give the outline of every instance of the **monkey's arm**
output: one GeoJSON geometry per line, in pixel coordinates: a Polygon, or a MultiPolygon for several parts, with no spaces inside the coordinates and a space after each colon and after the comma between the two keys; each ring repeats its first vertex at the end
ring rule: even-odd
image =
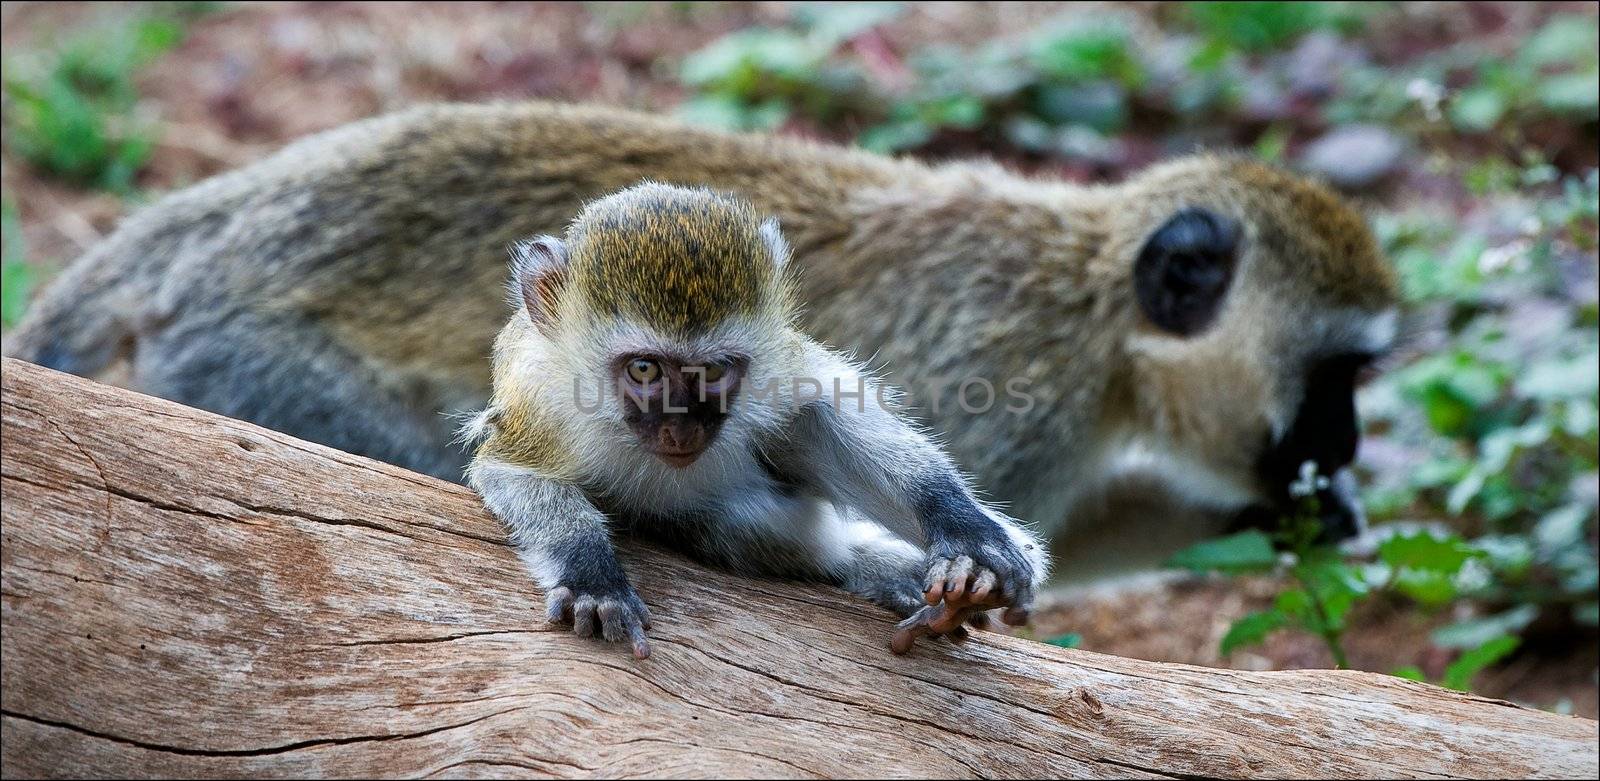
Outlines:
{"type": "Polygon", "coordinates": [[[468,469],[468,483],[479,493],[488,508],[507,526],[513,543],[546,594],[548,620],[572,625],[575,633],[584,637],[602,636],[608,641],[629,641],[637,658],[646,658],[651,653],[644,632],[650,625],[649,611],[632,586],[617,558],[609,536],[606,517],[576,485],[542,476],[534,470],[480,454],[468,469]]]}
{"type": "MultiPolygon", "coordinates": [[[[925,544],[929,560],[922,588],[927,603],[958,609],[1006,606],[1008,623],[1024,622],[1036,588],[1048,570],[1044,545],[1011,518],[978,502],[955,465],[932,441],[882,402],[878,384],[844,359],[813,343],[806,358],[810,375],[824,382],[823,398],[806,406],[795,422],[792,445],[797,467],[812,472],[816,484],[836,494],[830,498],[852,506],[905,538],[925,544]]],[[[923,614],[908,620],[929,623],[935,617],[923,614]]]]}

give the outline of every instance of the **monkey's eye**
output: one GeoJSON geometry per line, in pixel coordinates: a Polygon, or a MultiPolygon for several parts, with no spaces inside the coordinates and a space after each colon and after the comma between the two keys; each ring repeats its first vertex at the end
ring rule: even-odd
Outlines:
{"type": "Polygon", "coordinates": [[[648,359],[634,359],[627,365],[627,374],[632,381],[642,386],[646,386],[656,381],[661,375],[661,370],[659,365],[656,361],[648,359]]]}
{"type": "Polygon", "coordinates": [[[719,381],[725,376],[726,371],[724,366],[714,363],[708,363],[703,369],[703,382],[708,383],[714,383],[719,381]]]}

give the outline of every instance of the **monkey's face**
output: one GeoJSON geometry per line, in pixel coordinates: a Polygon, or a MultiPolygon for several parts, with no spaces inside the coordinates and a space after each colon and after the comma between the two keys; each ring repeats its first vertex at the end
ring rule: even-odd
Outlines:
{"type": "Polygon", "coordinates": [[[1364,520],[1349,468],[1356,456],[1360,435],[1355,399],[1357,388],[1394,337],[1393,280],[1363,225],[1341,202],[1318,189],[1284,183],[1281,199],[1239,203],[1237,194],[1214,194],[1227,186],[1226,177],[1216,176],[1212,192],[1178,193],[1165,218],[1147,233],[1133,267],[1133,288],[1142,317],[1130,344],[1141,371],[1147,410],[1160,410],[1154,425],[1206,474],[1192,482],[1208,484],[1210,504],[1235,515],[1237,524],[1273,527],[1280,516],[1299,510],[1306,498],[1314,498],[1327,540],[1343,539],[1361,531],[1364,520]],[[1304,478],[1308,463],[1319,477],[1304,478]]]}
{"type": "Polygon", "coordinates": [[[691,359],[651,353],[632,353],[618,356],[613,363],[613,370],[620,393],[624,420],[640,447],[671,467],[682,469],[694,464],[711,447],[732,411],[748,361],[740,355],[726,355],[708,359],[691,359]]]}

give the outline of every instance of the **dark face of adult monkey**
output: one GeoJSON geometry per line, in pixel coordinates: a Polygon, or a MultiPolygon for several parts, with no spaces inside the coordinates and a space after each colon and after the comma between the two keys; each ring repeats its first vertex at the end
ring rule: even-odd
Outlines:
{"type": "MultiPolygon", "coordinates": [[[[1349,209],[1316,188],[1283,184],[1274,189],[1291,197],[1251,204],[1248,196],[1224,195],[1192,188],[1177,199],[1182,204],[1143,243],[1133,267],[1135,295],[1145,321],[1129,344],[1163,394],[1166,413],[1158,427],[1172,439],[1203,451],[1209,468],[1186,477],[1223,500],[1216,506],[1233,511],[1236,526],[1268,526],[1313,498],[1325,541],[1337,541],[1360,533],[1365,522],[1349,469],[1356,456],[1360,435],[1355,397],[1358,386],[1396,336],[1393,280],[1367,233],[1349,209]]],[[[1268,169],[1242,168],[1260,178],[1273,175],[1268,169]]]]}

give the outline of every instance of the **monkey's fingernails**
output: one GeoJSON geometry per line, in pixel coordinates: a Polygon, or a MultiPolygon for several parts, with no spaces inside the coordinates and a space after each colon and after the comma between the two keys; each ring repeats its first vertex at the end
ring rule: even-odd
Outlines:
{"type": "Polygon", "coordinates": [[[980,570],[976,576],[970,594],[970,601],[974,603],[984,603],[997,583],[997,577],[993,571],[985,568],[980,570]]]}
{"type": "Polygon", "coordinates": [[[1029,621],[1029,610],[1013,607],[1007,609],[1002,613],[1001,620],[1005,623],[1012,626],[1023,626],[1029,621]]]}
{"type": "Polygon", "coordinates": [[[967,589],[967,585],[972,573],[974,562],[971,557],[963,555],[957,557],[950,566],[946,577],[945,592],[947,600],[953,597],[958,600],[963,596],[967,589]]]}
{"type": "Polygon", "coordinates": [[[946,602],[964,602],[967,592],[968,579],[964,576],[952,577],[945,585],[944,595],[946,602]]]}
{"type": "Polygon", "coordinates": [[[924,583],[924,589],[925,599],[930,606],[938,604],[943,598],[949,569],[951,562],[940,558],[930,565],[924,583]]]}
{"type": "Polygon", "coordinates": [[[635,658],[641,660],[647,659],[650,655],[651,649],[642,627],[636,626],[629,626],[629,633],[635,658]]]}

